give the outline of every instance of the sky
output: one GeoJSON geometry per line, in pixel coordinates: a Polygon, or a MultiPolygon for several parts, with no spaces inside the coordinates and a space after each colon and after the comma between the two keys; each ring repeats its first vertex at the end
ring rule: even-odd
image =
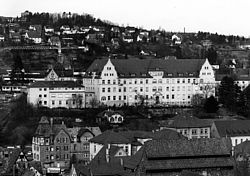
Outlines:
{"type": "Polygon", "coordinates": [[[90,14],[97,18],[110,21],[118,24],[127,26],[127,25],[149,29],[163,29],[167,31],[178,32],[183,32],[185,27],[185,32],[199,32],[197,31],[209,32],[230,35],[238,35],[248,37],[250,36],[250,9],[249,11],[250,4],[250,0],[1,0],[0,11],[0,16],[14,16],[12,17],[20,16],[21,12],[28,10],[32,12],[48,12],[53,13],[58,12],[68,12],[81,14],[86,13],[90,14]]]}

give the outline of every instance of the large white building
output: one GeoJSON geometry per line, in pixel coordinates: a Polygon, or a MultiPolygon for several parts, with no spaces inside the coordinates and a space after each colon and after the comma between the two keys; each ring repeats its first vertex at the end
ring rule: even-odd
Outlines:
{"type": "Polygon", "coordinates": [[[60,107],[71,108],[84,108],[85,106],[85,90],[83,86],[73,81],[37,81],[29,86],[27,89],[27,98],[28,102],[34,105],[45,106],[45,107],[54,108],[60,107]]]}
{"type": "Polygon", "coordinates": [[[88,69],[84,78],[83,79],[83,86],[84,84],[87,92],[94,92],[97,100],[102,104],[105,104],[110,106],[114,105],[125,105],[123,104],[132,105],[139,104],[144,99],[145,99],[144,103],[149,104],[159,103],[167,105],[175,105],[184,106],[191,105],[191,99],[194,94],[202,94],[205,96],[210,96],[211,94],[215,95],[215,78],[214,71],[207,59],[177,59],[174,57],[167,57],[169,58],[157,59],[156,58],[150,59],[141,59],[137,58],[129,59],[98,59],[94,61],[88,69]]]}

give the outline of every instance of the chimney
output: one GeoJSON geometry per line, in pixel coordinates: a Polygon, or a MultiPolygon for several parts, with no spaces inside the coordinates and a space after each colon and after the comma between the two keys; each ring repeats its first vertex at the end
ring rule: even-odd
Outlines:
{"type": "Polygon", "coordinates": [[[120,163],[122,167],[123,165],[123,160],[124,159],[120,158],[120,163]]]}
{"type": "Polygon", "coordinates": [[[106,149],[106,162],[109,163],[110,161],[110,157],[109,152],[110,148],[110,144],[109,143],[106,149]]]}
{"type": "Polygon", "coordinates": [[[52,129],[53,123],[53,118],[51,116],[50,120],[50,124],[52,129]]]}

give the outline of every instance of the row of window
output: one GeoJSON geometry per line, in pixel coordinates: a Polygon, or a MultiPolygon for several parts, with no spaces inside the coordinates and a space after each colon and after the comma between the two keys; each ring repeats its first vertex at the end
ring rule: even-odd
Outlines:
{"type": "MultiPolygon", "coordinates": [[[[105,100],[110,101],[110,100],[114,101],[119,100],[127,100],[127,96],[123,96],[123,99],[122,98],[122,96],[102,96],[101,99],[101,101],[107,101],[105,100]]],[[[164,99],[181,99],[181,94],[174,94],[170,95],[168,94],[165,96],[161,96],[163,100],[164,99]]],[[[187,94],[182,94],[183,101],[184,99],[185,101],[186,95],[187,94]]],[[[187,96],[187,99],[191,99],[191,95],[189,93],[187,96]]],[[[137,100],[139,99],[137,94],[136,96],[135,94],[134,99],[137,100]]],[[[148,100],[149,98],[149,96],[147,95],[145,95],[145,99],[148,100]]],[[[153,99],[153,96],[150,96],[150,99],[153,99]]],[[[129,95],[130,98],[132,98],[132,95],[129,95]]]]}
{"type": "MultiPolygon", "coordinates": [[[[179,79],[166,79],[166,82],[165,83],[169,84],[169,83],[173,84],[178,83],[176,84],[183,83],[197,83],[195,78],[194,80],[193,78],[193,80],[189,78],[187,79],[185,78],[181,79],[177,78],[179,79]]],[[[123,81],[119,79],[117,80],[114,79],[111,83],[111,80],[102,80],[102,84],[127,84],[127,80],[123,80],[123,81]]],[[[130,79],[129,81],[128,79],[128,84],[149,84],[149,80],[147,78],[144,82],[144,79],[139,79],[141,80],[133,79],[135,80],[130,79]]],[[[165,82],[161,79],[153,79],[152,82],[154,84],[158,84],[156,83],[161,84],[165,82]]]]}
{"type": "MultiPolygon", "coordinates": [[[[49,89],[50,90],[83,90],[83,88],[82,87],[76,88],[66,88],[68,87],[64,88],[59,87],[57,88],[50,88],[49,89]]],[[[39,88],[39,91],[47,91],[48,89],[49,88],[47,88],[39,88]]]]}
{"type": "MultiPolygon", "coordinates": [[[[126,87],[123,87],[123,90],[120,86],[119,88],[113,87],[112,93],[113,92],[122,92],[122,89],[124,93],[125,91],[126,93],[127,89],[126,87]]],[[[156,92],[157,91],[161,92],[163,91],[163,87],[162,86],[156,87],[155,85],[152,89],[152,92],[156,92]]],[[[176,89],[176,91],[181,91],[181,87],[182,89],[182,91],[186,91],[186,86],[177,86],[176,89]]],[[[107,92],[111,92],[111,88],[109,87],[107,88],[103,87],[102,90],[103,93],[107,91],[107,92]]],[[[166,91],[170,91],[171,88],[171,91],[175,91],[175,87],[174,86],[170,87],[168,87],[170,86],[166,87],[166,91]]],[[[132,87],[129,87],[129,91],[132,92],[132,91],[137,92],[137,88],[136,86],[133,90],[132,87]]],[[[143,92],[144,90],[143,86],[142,88],[141,86],[139,89],[140,92],[143,92]]],[[[191,91],[191,86],[188,86],[187,89],[187,91],[191,91]]],[[[147,92],[149,92],[149,87],[146,87],[145,90],[147,92]]]]}
{"type": "MultiPolygon", "coordinates": [[[[62,100],[58,100],[58,105],[63,105],[65,101],[66,106],[67,105],[76,105],[76,101],[74,100],[68,100],[64,101],[62,100]]],[[[39,105],[48,105],[48,102],[46,101],[39,101],[39,103],[38,101],[39,105]]],[[[56,100],[52,100],[51,103],[53,105],[57,104],[56,103],[56,100]]],[[[82,104],[82,100],[78,100],[78,104],[81,105],[82,104]]]]}
{"type": "MultiPolygon", "coordinates": [[[[63,154],[59,155],[55,155],[56,156],[56,160],[65,159],[70,159],[70,158],[69,154],[63,154]]],[[[50,155],[46,155],[46,160],[54,160],[54,155],[50,155]]]]}
{"type": "MultiPolygon", "coordinates": [[[[201,129],[200,130],[200,134],[203,135],[205,134],[208,135],[208,129],[207,128],[203,128],[201,129]]],[[[188,129],[182,129],[178,131],[180,132],[180,133],[184,135],[187,135],[188,133],[188,129]]],[[[198,135],[198,131],[199,129],[191,129],[191,134],[194,135],[198,135]]]]}

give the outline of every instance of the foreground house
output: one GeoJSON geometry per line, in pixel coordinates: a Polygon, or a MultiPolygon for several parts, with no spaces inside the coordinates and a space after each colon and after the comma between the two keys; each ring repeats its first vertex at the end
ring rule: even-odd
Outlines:
{"type": "Polygon", "coordinates": [[[51,108],[63,107],[66,108],[84,108],[85,106],[85,91],[83,86],[73,81],[39,81],[34,83],[27,87],[27,101],[32,104],[34,105],[43,106],[51,108]]]}
{"type": "Polygon", "coordinates": [[[87,70],[85,77],[83,79],[83,84],[86,85],[86,92],[94,92],[97,99],[101,104],[105,104],[110,106],[117,105],[135,105],[142,102],[147,105],[152,104],[163,104],[167,106],[171,106],[175,105],[182,106],[191,106],[191,99],[194,94],[202,94],[207,97],[215,94],[215,78],[213,69],[208,60],[196,59],[178,59],[174,58],[156,59],[144,59],[134,58],[132,59],[96,59],[87,70]]]}
{"type": "Polygon", "coordinates": [[[59,171],[60,169],[61,168],[68,168],[70,165],[70,155],[71,139],[66,127],[63,123],[61,124],[53,124],[53,119],[49,122],[47,118],[43,116],[40,121],[32,140],[32,146],[33,160],[41,162],[43,166],[49,170],[49,168],[58,168],[59,171]]]}
{"type": "Polygon", "coordinates": [[[234,176],[234,164],[233,159],[231,156],[231,141],[225,138],[219,139],[213,139],[209,139],[181,140],[154,140],[150,141],[145,144],[141,159],[139,165],[137,169],[137,175],[151,175],[149,176],[158,175],[167,175],[165,176],[180,175],[184,171],[191,171],[201,175],[222,176],[234,176]]]}
{"type": "Polygon", "coordinates": [[[219,121],[214,121],[214,123],[212,125],[211,132],[211,136],[214,137],[219,138],[226,137],[231,139],[232,145],[233,147],[247,140],[250,140],[250,120],[221,120],[219,121]]]}

